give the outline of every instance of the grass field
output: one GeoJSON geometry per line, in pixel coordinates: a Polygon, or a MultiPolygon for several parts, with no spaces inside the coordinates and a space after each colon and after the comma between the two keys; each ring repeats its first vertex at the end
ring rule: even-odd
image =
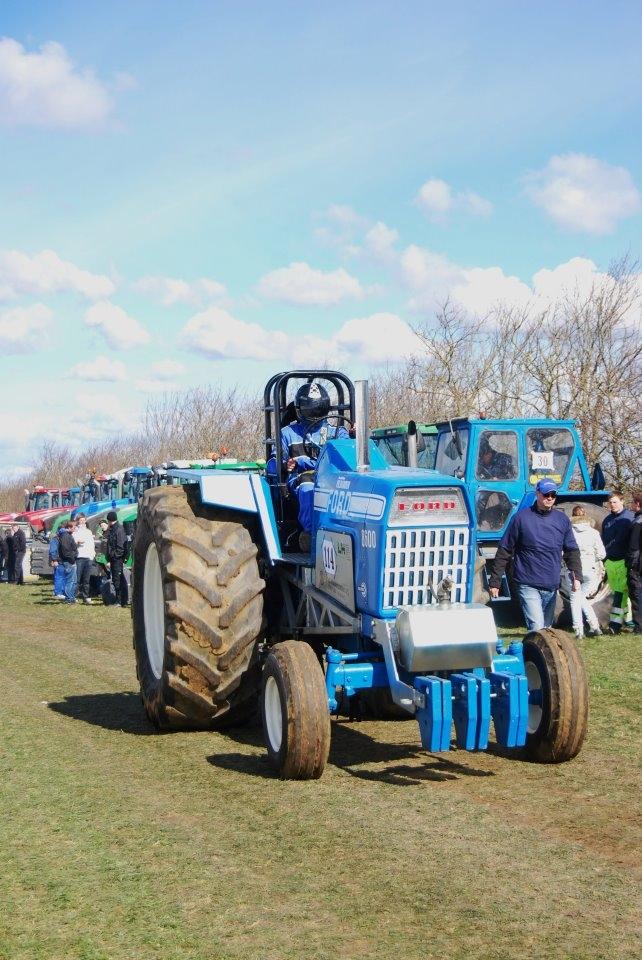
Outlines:
{"type": "Polygon", "coordinates": [[[419,750],[416,723],[334,722],[330,763],[321,781],[296,783],[275,780],[265,760],[260,729],[245,728],[228,732],[156,735],[145,719],[137,692],[128,610],[58,605],[44,586],[0,586],[2,671],[0,771],[0,956],[5,960],[180,960],[339,958],[635,958],[642,956],[640,921],[640,637],[602,638],[582,642],[591,685],[590,733],[581,756],[567,765],[540,767],[498,753],[430,755],[419,750]]]}

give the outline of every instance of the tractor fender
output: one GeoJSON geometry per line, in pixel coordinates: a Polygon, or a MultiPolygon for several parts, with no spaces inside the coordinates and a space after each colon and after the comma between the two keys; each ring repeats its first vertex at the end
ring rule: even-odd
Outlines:
{"type": "Polygon", "coordinates": [[[168,469],[168,476],[178,478],[182,483],[198,484],[200,499],[203,504],[256,515],[262,532],[267,554],[271,564],[283,559],[279,541],[277,525],[269,486],[265,478],[256,473],[191,469],[168,469]]]}

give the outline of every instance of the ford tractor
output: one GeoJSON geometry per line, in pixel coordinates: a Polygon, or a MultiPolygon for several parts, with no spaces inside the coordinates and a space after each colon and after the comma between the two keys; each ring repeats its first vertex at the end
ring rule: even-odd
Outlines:
{"type": "Polygon", "coordinates": [[[422,746],[429,751],[449,751],[453,741],[461,750],[485,750],[492,732],[499,747],[523,752],[535,762],[567,762],[579,753],[587,729],[588,693],[584,666],[576,645],[568,634],[553,630],[534,631],[506,646],[498,638],[491,609],[472,602],[475,559],[474,512],[464,481],[450,474],[391,466],[367,435],[367,383],[354,384],[342,373],[326,370],[301,370],[273,375],[264,391],[266,468],[251,471],[187,469],[168,470],[180,483],[147,490],[140,505],[134,547],[132,616],[137,673],[146,714],[158,729],[202,728],[237,723],[252,715],[259,700],[268,758],[280,777],[319,778],[329,757],[331,717],[372,697],[417,720],[422,746]],[[316,465],[307,478],[313,485],[313,515],[309,549],[300,550],[297,497],[287,470],[291,451],[283,441],[283,429],[291,419],[291,397],[297,387],[315,382],[326,386],[326,423],[355,425],[356,438],[328,439],[316,446],[306,433],[301,446],[316,465]]]}

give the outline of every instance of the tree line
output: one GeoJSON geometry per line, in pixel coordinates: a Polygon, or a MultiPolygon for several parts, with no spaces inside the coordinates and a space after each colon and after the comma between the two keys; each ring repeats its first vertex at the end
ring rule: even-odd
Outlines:
{"type": "MultiPolygon", "coordinates": [[[[471,316],[454,302],[445,302],[430,319],[413,324],[420,350],[407,361],[374,371],[370,377],[370,426],[377,427],[412,419],[429,423],[457,416],[518,417],[545,417],[577,420],[589,467],[599,460],[609,486],[628,488],[642,485],[642,323],[642,291],[636,264],[623,257],[588,291],[570,290],[553,303],[520,308],[499,304],[483,316],[471,316]]],[[[264,456],[262,394],[212,385],[154,397],[147,402],[140,429],[127,436],[111,437],[77,451],[49,440],[43,441],[34,460],[33,471],[19,480],[0,482],[0,510],[20,509],[25,488],[37,483],[52,486],[73,485],[94,468],[107,474],[123,467],[204,456],[227,449],[229,455],[249,460],[264,456]]]]}

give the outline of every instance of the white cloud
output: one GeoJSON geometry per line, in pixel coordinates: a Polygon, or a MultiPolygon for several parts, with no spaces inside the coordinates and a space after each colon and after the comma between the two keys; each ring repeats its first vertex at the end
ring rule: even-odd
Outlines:
{"type": "Polygon", "coordinates": [[[124,364],[120,361],[111,359],[104,356],[99,356],[92,360],[79,363],[71,368],[68,374],[69,378],[91,381],[109,381],[114,382],[126,380],[126,369],[124,364]]]}
{"type": "Polygon", "coordinates": [[[534,203],[541,208],[562,228],[597,235],[613,233],[621,220],[635,215],[641,208],[640,194],[628,170],[623,167],[611,165],[596,158],[581,154],[554,155],[542,170],[528,175],[526,179],[527,189],[534,203]]]}
{"type": "Polygon", "coordinates": [[[167,307],[179,303],[197,305],[204,304],[221,298],[225,293],[225,286],[217,281],[207,278],[203,278],[190,282],[178,278],[149,276],[140,279],[133,285],[137,290],[158,300],[167,307]]]}
{"type": "Polygon", "coordinates": [[[471,191],[465,191],[457,195],[456,202],[460,209],[475,216],[486,217],[490,216],[493,210],[493,206],[491,202],[477,194],[471,191]]]}
{"type": "Polygon", "coordinates": [[[423,184],[419,191],[416,201],[419,207],[428,215],[443,214],[451,210],[454,202],[452,191],[450,186],[443,180],[434,178],[427,181],[423,184]]]}
{"type": "Polygon", "coordinates": [[[179,340],[182,347],[205,355],[212,359],[238,359],[275,360],[283,356],[287,340],[286,335],[277,331],[269,331],[257,324],[240,321],[221,308],[212,307],[191,318],[181,332],[179,340]]]}
{"type": "Polygon", "coordinates": [[[361,215],[348,205],[333,204],[324,213],[324,218],[342,227],[362,227],[367,224],[367,220],[361,215]]]}
{"type": "Polygon", "coordinates": [[[0,350],[6,354],[28,353],[37,351],[41,349],[46,338],[53,314],[49,308],[39,303],[26,307],[17,307],[0,313],[0,350]]]}
{"type": "Polygon", "coordinates": [[[181,362],[169,359],[153,363],[151,369],[157,379],[162,380],[168,380],[181,375],[185,372],[185,367],[181,362]]]}
{"type": "Polygon", "coordinates": [[[420,189],[415,201],[418,207],[432,220],[440,220],[447,214],[457,210],[477,216],[489,216],[493,208],[490,202],[472,191],[455,192],[449,184],[443,180],[434,177],[425,182],[420,189]]]}
{"type": "Polygon", "coordinates": [[[419,340],[408,325],[396,314],[381,312],[365,317],[348,320],[332,339],[342,362],[359,362],[376,365],[394,362],[417,353],[420,346],[419,340]]]}
{"type": "Polygon", "coordinates": [[[395,245],[399,237],[398,231],[389,227],[379,220],[365,235],[364,242],[366,250],[376,259],[382,261],[389,261],[397,256],[395,249],[395,245]]]}
{"type": "Polygon", "coordinates": [[[264,276],[259,283],[258,289],[260,294],[266,298],[282,302],[303,305],[333,305],[350,298],[361,298],[364,292],[359,281],[342,268],[326,273],[314,269],[304,262],[293,262],[286,268],[278,269],[264,276]]]}
{"type": "Polygon", "coordinates": [[[71,262],[63,260],[52,250],[44,250],[34,256],[30,256],[17,250],[0,250],[0,299],[11,299],[21,295],[44,295],[65,292],[77,293],[90,300],[94,300],[111,296],[115,290],[115,284],[108,277],[84,271],[71,262]]]}
{"type": "Polygon", "coordinates": [[[94,127],[103,123],[113,109],[113,102],[105,86],[88,70],[77,70],[63,46],[55,42],[47,42],[41,46],[39,52],[29,52],[16,40],[6,37],[0,40],[0,122],[10,126],[31,126],[68,129],[94,127]]]}
{"type": "Polygon", "coordinates": [[[409,245],[400,255],[399,266],[402,282],[411,292],[410,306],[414,309],[433,309],[447,298],[454,287],[465,279],[463,268],[449,260],[444,256],[415,245],[409,245]]]}
{"type": "Polygon", "coordinates": [[[293,367],[316,366],[325,363],[331,364],[364,363],[376,365],[396,361],[417,351],[419,343],[409,326],[397,315],[384,312],[347,320],[336,333],[326,338],[312,334],[290,335],[278,330],[268,330],[256,324],[239,321],[224,310],[212,308],[191,319],[182,331],[180,342],[183,347],[217,360],[234,359],[279,361],[293,367]]]}
{"type": "Polygon", "coordinates": [[[167,380],[162,380],[150,378],[148,379],[143,378],[135,381],[134,386],[139,392],[146,393],[156,393],[173,392],[177,391],[181,388],[178,383],[167,380]]]}
{"type": "Polygon", "coordinates": [[[146,344],[151,340],[150,335],[141,325],[138,321],[131,317],[121,308],[107,301],[100,301],[89,308],[85,315],[85,322],[87,326],[97,328],[109,346],[115,349],[128,349],[146,344]]]}

